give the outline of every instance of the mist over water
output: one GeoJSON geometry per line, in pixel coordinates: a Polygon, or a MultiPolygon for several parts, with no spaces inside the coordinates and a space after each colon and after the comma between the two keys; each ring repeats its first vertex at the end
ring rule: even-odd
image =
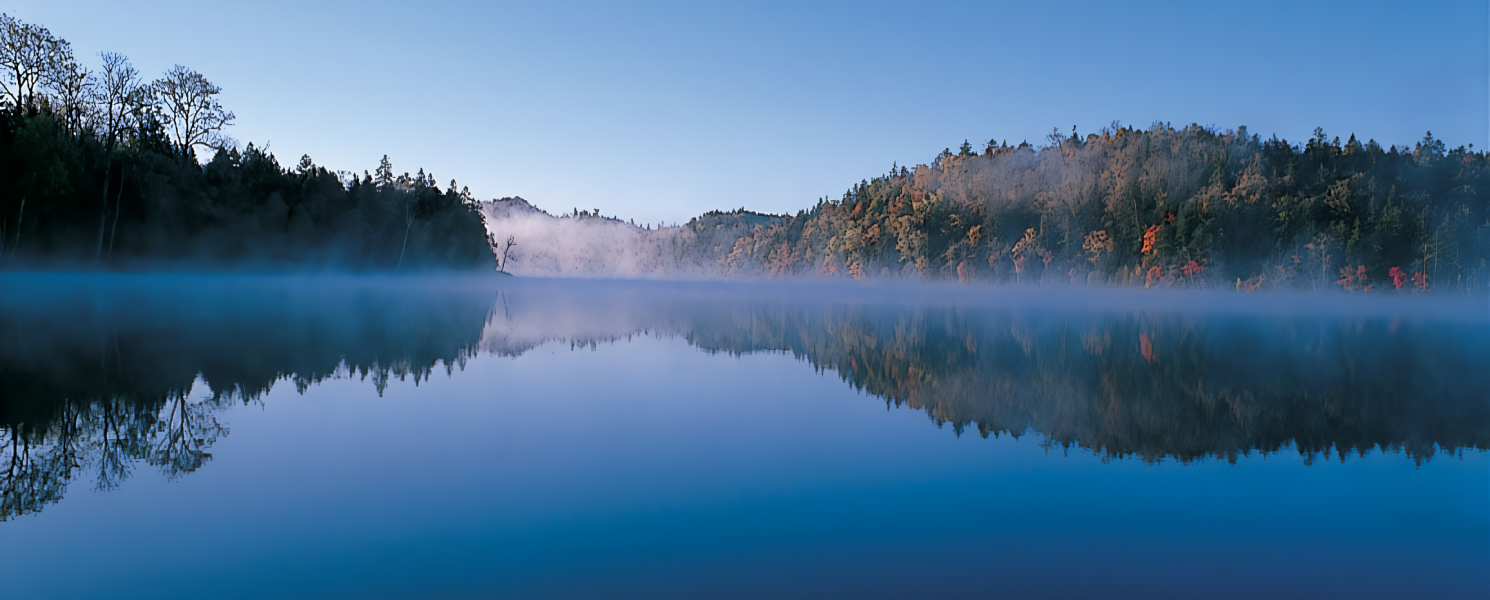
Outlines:
{"type": "Polygon", "coordinates": [[[572,218],[558,218],[539,209],[519,198],[498,200],[482,205],[487,228],[496,244],[496,254],[506,272],[526,276],[605,278],[676,278],[710,273],[700,265],[685,270],[681,255],[684,231],[677,227],[646,229],[615,219],[576,213],[572,218]]]}
{"type": "MultiPolygon", "coordinates": [[[[1363,538],[1359,547],[1448,551],[1456,557],[1433,568],[1447,594],[1482,581],[1490,556],[1485,450],[1490,440],[1490,320],[1480,300],[1276,294],[1267,296],[932,285],[775,284],[547,280],[465,277],[116,276],[7,274],[0,302],[0,432],[7,561],[33,536],[61,532],[140,494],[170,504],[176,495],[232,505],[226,481],[261,481],[262,459],[294,447],[363,448],[331,451],[347,493],[360,495],[380,463],[408,463],[420,485],[461,489],[489,480],[518,495],[468,492],[519,514],[544,501],[557,506],[539,520],[508,523],[473,505],[450,514],[511,541],[577,535],[564,528],[590,522],[579,555],[539,549],[521,561],[508,556],[525,542],[464,551],[526,567],[451,571],[448,576],[475,588],[541,596],[614,579],[629,542],[615,536],[631,510],[656,510],[654,558],[674,584],[642,586],[664,596],[698,593],[702,575],[673,552],[738,553],[768,573],[752,589],[761,594],[823,579],[787,574],[779,562],[824,542],[845,547],[807,560],[831,580],[875,581],[860,569],[932,538],[909,521],[916,511],[884,513],[868,531],[903,531],[907,538],[852,544],[842,531],[816,530],[814,541],[781,531],[770,543],[722,526],[720,519],[779,519],[754,510],[791,511],[867,500],[819,489],[814,475],[795,480],[804,504],[739,500],[724,508],[714,494],[772,495],[777,460],[830,464],[893,497],[913,492],[916,469],[877,468],[913,455],[947,464],[929,469],[965,483],[928,492],[927,500],[962,507],[983,486],[1014,477],[983,472],[1004,460],[1068,485],[1107,480],[1082,509],[1100,515],[1139,491],[1124,484],[1164,487],[1206,477],[1220,494],[1240,485],[1295,489],[1305,503],[1344,501],[1294,479],[1320,476],[1355,492],[1399,475],[1399,489],[1325,521],[1363,538]],[[1365,534],[1388,504],[1420,515],[1418,525],[1365,534]],[[688,519],[719,537],[708,543],[669,531],[688,519]],[[554,569],[582,576],[568,588],[533,574],[554,569]],[[1457,490],[1458,500],[1410,493],[1434,486],[1457,490]],[[594,479],[596,488],[551,479],[561,472],[594,479]],[[404,449],[397,458],[365,444],[374,438],[404,449]],[[854,568],[825,557],[860,556],[854,568]]],[[[1234,544],[1250,523],[1295,520],[1270,506],[1230,508],[1233,523],[1194,539],[1156,513],[1154,552],[1164,557],[1189,544],[1234,544]]],[[[951,545],[917,546],[952,565],[1013,540],[985,530],[951,545]]],[[[328,490],[305,500],[301,510],[320,511],[324,501],[374,507],[379,500],[328,490]]],[[[443,536],[439,517],[427,516],[413,546],[466,547],[443,536]]],[[[343,592],[367,570],[299,575],[343,592]]],[[[1059,564],[1053,556],[1034,560],[1012,586],[1034,585],[1059,564]]],[[[1327,568],[1288,575],[1301,583],[1349,587],[1327,568]]],[[[1342,537],[1319,530],[1298,551],[1316,551],[1342,537]]],[[[412,567],[379,575],[422,589],[412,567]]],[[[1261,541],[1282,542],[1291,535],[1264,526],[1261,541]]],[[[1130,527],[1117,520],[1061,534],[1130,527]]],[[[1377,579],[1383,590],[1416,579],[1377,579]]],[[[1375,560],[1397,561],[1407,550],[1393,550],[1375,560]]],[[[849,531],[869,525],[836,516],[849,531]]],[[[298,482],[270,484],[294,495],[298,482]]],[[[953,513],[979,519],[972,504],[953,513]]]]}

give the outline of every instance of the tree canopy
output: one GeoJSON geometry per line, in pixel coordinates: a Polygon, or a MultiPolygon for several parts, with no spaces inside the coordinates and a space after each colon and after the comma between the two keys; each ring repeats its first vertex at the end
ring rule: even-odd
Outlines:
{"type": "Polygon", "coordinates": [[[495,269],[495,256],[476,202],[462,187],[439,188],[431,174],[394,176],[385,156],[378,180],[323,168],[304,155],[292,169],[283,167],[272,153],[251,143],[242,148],[224,133],[236,117],[217,100],[222,89],[191,68],[178,64],[154,81],[144,82],[125,56],[102,52],[97,73],[79,65],[68,43],[43,28],[0,14],[0,264],[99,264],[115,266],[140,261],[175,263],[368,270],[495,269]]]}
{"type": "Polygon", "coordinates": [[[1224,131],[1195,125],[1179,128],[1157,123],[1148,129],[1114,126],[1086,136],[1053,134],[1044,148],[991,140],[980,154],[965,142],[958,152],[945,151],[928,165],[895,168],[885,175],[856,184],[837,200],[821,200],[809,210],[767,219],[747,211],[711,212],[688,223],[694,254],[728,274],[776,275],[818,273],[860,276],[911,275],[928,278],[1032,283],[1059,281],[1161,286],[1235,285],[1236,289],[1466,289],[1486,286],[1490,253],[1490,163],[1483,152],[1447,147],[1430,133],[1410,148],[1328,137],[1321,129],[1302,145],[1250,134],[1245,127],[1224,131]]]}

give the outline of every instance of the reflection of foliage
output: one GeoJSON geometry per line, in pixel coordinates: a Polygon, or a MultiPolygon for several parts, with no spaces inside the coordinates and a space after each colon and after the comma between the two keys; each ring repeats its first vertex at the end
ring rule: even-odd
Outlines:
{"type": "Polygon", "coordinates": [[[643,335],[676,335],[708,353],[788,352],[893,405],[917,409],[960,434],[974,428],[983,436],[1041,434],[1051,446],[1084,448],[1107,458],[1199,460],[1296,449],[1311,460],[1382,448],[1425,461],[1441,451],[1486,447],[1490,436],[1490,373],[1480,367],[1490,350],[1484,324],[1387,320],[1218,316],[1134,312],[1076,313],[963,306],[791,300],[729,288],[715,295],[633,284],[588,284],[579,292],[565,284],[528,282],[495,292],[482,286],[379,283],[301,289],[293,280],[247,280],[224,284],[76,285],[18,285],[43,291],[0,298],[0,519],[31,512],[59,499],[70,481],[91,478],[99,488],[113,488],[142,463],[175,477],[203,466],[216,439],[228,433],[218,414],[234,403],[255,401],[284,379],[301,391],[327,378],[369,378],[379,393],[394,378],[428,378],[437,363],[459,368],[475,349],[504,356],[519,356],[547,340],[565,340],[576,348],[643,335]]]}
{"type": "Polygon", "coordinates": [[[1421,461],[1444,449],[1485,448],[1490,437],[1490,405],[1484,399],[1490,376],[1480,365],[1490,353],[1490,337],[1484,324],[1401,322],[1395,319],[1253,316],[1128,312],[1065,313],[974,306],[862,304],[863,289],[838,298],[827,288],[805,302],[724,287],[718,294],[640,293],[637,288],[621,286],[606,292],[509,291],[504,300],[504,325],[495,318],[482,347],[515,356],[550,338],[585,343],[626,338],[631,331],[682,337],[708,353],[788,352],[891,404],[923,410],[938,424],[948,423],[959,433],[973,426],[983,435],[1041,433],[1052,443],[1089,449],[1105,456],[1190,460],[1296,448],[1310,458],[1378,448],[1400,450],[1421,461]]]}
{"type": "Polygon", "coordinates": [[[130,475],[134,463],[143,462],[157,467],[171,479],[195,470],[212,457],[205,450],[228,430],[217,421],[214,414],[226,406],[208,397],[192,402],[184,392],[172,392],[156,413],[115,400],[103,400],[92,403],[66,403],[45,430],[37,431],[14,427],[0,427],[0,439],[6,443],[0,452],[6,471],[0,481],[3,505],[0,509],[0,520],[41,509],[44,505],[58,501],[69,482],[93,470],[97,489],[112,489],[130,475]]]}
{"type": "Polygon", "coordinates": [[[228,430],[214,419],[211,402],[188,402],[186,394],[180,393],[169,399],[164,410],[150,431],[151,436],[149,462],[163,470],[168,476],[173,477],[194,471],[212,456],[205,450],[221,435],[227,435],[228,430]]]}
{"type": "Polygon", "coordinates": [[[740,309],[748,314],[700,320],[690,326],[689,340],[703,349],[736,353],[786,349],[820,368],[836,370],[844,380],[893,404],[924,410],[939,424],[949,422],[958,433],[973,425],[983,435],[1042,433],[1055,445],[1083,447],[1108,457],[1135,456],[1152,462],[1168,456],[1184,461],[1207,457],[1235,458],[1252,452],[1278,452],[1291,444],[1309,458],[1381,448],[1402,451],[1421,461],[1444,449],[1485,448],[1490,436],[1490,408],[1482,397],[1490,379],[1474,362],[1490,353],[1483,334],[1379,322],[1246,319],[1189,319],[1154,315],[1064,316],[953,309],[870,309],[825,306],[815,311],[740,309]]]}
{"type": "Polygon", "coordinates": [[[234,403],[256,401],[280,380],[290,380],[301,393],[317,381],[340,377],[371,379],[380,394],[392,378],[428,379],[435,365],[462,366],[478,342],[493,297],[484,285],[434,285],[416,290],[373,282],[301,288],[294,279],[118,282],[102,284],[41,280],[8,282],[34,292],[0,298],[0,491],[4,497],[0,520],[31,512],[60,499],[69,481],[90,477],[100,489],[114,489],[139,464],[150,464],[171,479],[196,470],[211,459],[210,447],[229,431],[217,414],[234,403]]]}
{"type": "Polygon", "coordinates": [[[35,447],[29,439],[23,439],[14,429],[2,429],[0,433],[0,440],[4,445],[0,452],[0,460],[4,461],[5,472],[0,480],[0,518],[36,511],[44,505],[59,500],[65,487],[66,475],[71,472],[66,446],[61,444],[48,448],[35,447]]]}

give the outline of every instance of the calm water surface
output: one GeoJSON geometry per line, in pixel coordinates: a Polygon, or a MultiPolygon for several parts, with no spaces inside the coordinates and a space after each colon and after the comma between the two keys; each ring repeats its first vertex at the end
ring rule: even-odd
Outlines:
{"type": "Polygon", "coordinates": [[[853,597],[1484,597],[1490,583],[1490,323],[1484,301],[1023,291],[971,288],[262,277],[0,275],[0,598],[853,597]]]}

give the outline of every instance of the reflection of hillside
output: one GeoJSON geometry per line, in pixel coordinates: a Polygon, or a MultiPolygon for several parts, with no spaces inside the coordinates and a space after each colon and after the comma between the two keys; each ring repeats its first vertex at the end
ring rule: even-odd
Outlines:
{"type": "Polygon", "coordinates": [[[982,434],[1040,432],[1056,444],[1086,448],[1108,456],[1188,459],[1276,451],[1291,443],[1307,455],[1359,452],[1379,447],[1402,450],[1421,461],[1439,449],[1486,448],[1490,437],[1490,377],[1481,367],[1490,350],[1481,327],[1460,329],[1369,320],[1336,321],[1190,317],[1156,314],[1066,315],[946,308],[847,308],[840,305],[805,311],[755,310],[755,314],[701,322],[690,331],[690,341],[704,349],[737,352],[777,349],[790,351],[819,367],[837,371],[848,382],[891,403],[922,410],[960,432],[972,425],[982,434]]]}
{"type": "Polygon", "coordinates": [[[173,476],[192,471],[211,458],[208,450],[216,438],[228,432],[215,416],[230,404],[258,399],[281,379],[290,378],[300,390],[329,377],[369,378],[380,394],[391,377],[426,379],[437,362],[460,366],[476,347],[495,292],[473,282],[421,281],[418,288],[396,280],[318,281],[278,278],[199,279],[179,278],[82,280],[52,277],[28,279],[13,288],[30,290],[0,299],[0,469],[3,497],[0,518],[31,512],[59,499],[68,482],[92,477],[100,487],[111,487],[142,462],[173,476]],[[210,393],[204,395],[192,386],[204,382],[210,393]]]}
{"type": "Polygon", "coordinates": [[[31,512],[59,499],[70,481],[85,479],[107,489],[143,463],[175,477],[207,462],[213,441],[228,432],[217,416],[232,403],[255,401],[283,378],[302,390],[324,378],[369,378],[379,394],[391,377],[426,379],[438,363],[452,369],[477,352],[517,357],[551,340],[580,346],[644,335],[677,336],[707,353],[787,352],[897,406],[923,410],[938,423],[987,435],[1041,433],[1051,444],[1088,449],[1105,457],[1192,459],[1278,451],[1293,444],[1310,459],[1378,448],[1397,449],[1420,461],[1444,449],[1485,448],[1490,437],[1490,373],[1483,369],[1490,345],[1485,323],[1399,321],[1356,310],[1349,318],[1212,315],[1176,310],[1084,310],[1055,308],[1048,299],[1001,307],[969,294],[947,298],[944,290],[883,290],[605,282],[406,280],[297,280],[292,278],[71,280],[35,278],[0,301],[0,518],[31,512]],[[876,295],[875,305],[855,301],[855,296],[876,295]]]}
{"type": "Polygon", "coordinates": [[[1482,367],[1490,353],[1490,337],[1484,323],[1402,321],[1373,315],[1368,306],[1342,307],[1350,317],[1281,317],[1259,311],[1222,316],[1175,310],[1056,310],[1036,303],[1000,308],[986,302],[924,301],[903,297],[871,306],[845,299],[834,290],[813,289],[682,286],[661,290],[633,284],[592,284],[569,294],[561,284],[509,291],[483,338],[483,349],[516,355],[548,339],[590,344],[640,333],[682,336],[702,351],[736,353],[787,351],[894,405],[926,411],[938,424],[949,422],[958,433],[971,426],[984,435],[1042,433],[1054,444],[1087,448],[1105,456],[1190,459],[1277,451],[1290,444],[1309,457],[1389,447],[1421,460],[1442,449],[1485,448],[1490,440],[1490,374],[1482,367]]]}

